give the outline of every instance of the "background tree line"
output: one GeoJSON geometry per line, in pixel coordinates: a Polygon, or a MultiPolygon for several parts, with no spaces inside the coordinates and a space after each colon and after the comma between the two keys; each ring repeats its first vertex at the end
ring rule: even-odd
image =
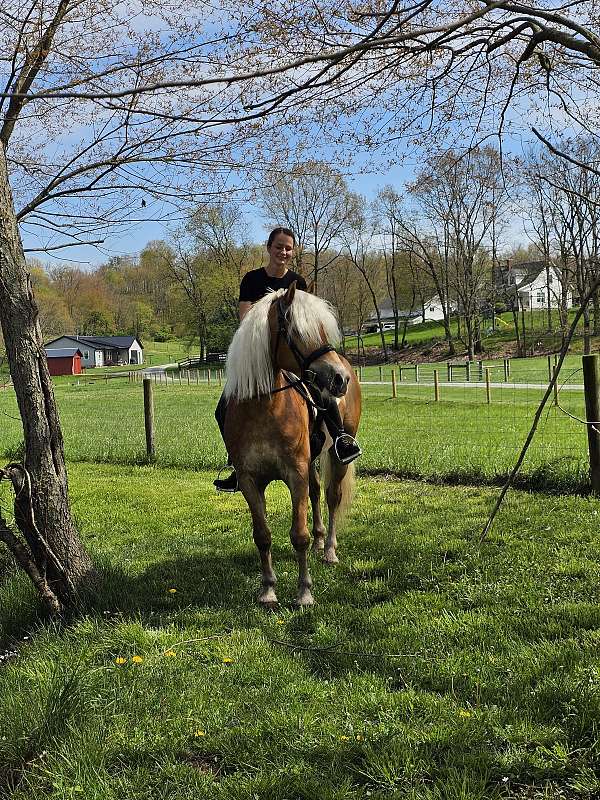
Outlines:
{"type": "MultiPolygon", "coordinates": [[[[598,272],[598,216],[600,205],[600,176],[545,151],[536,151],[519,160],[502,157],[493,147],[483,147],[462,155],[450,149],[426,158],[411,182],[401,187],[385,186],[370,203],[349,189],[344,176],[329,165],[312,159],[293,168],[287,176],[274,169],[257,205],[267,228],[283,223],[293,229],[299,238],[294,267],[315,283],[318,293],[337,306],[344,330],[360,331],[368,320],[381,323],[382,309],[394,317],[394,350],[403,346],[411,313],[423,314],[432,297],[441,307],[448,353],[454,355],[458,338],[472,359],[481,349],[482,327],[499,311],[512,310],[518,347],[525,345],[523,302],[506,279],[509,261],[542,261],[548,275],[548,305],[558,309],[558,328],[565,331],[568,323],[568,295],[583,296],[598,272]],[[458,330],[451,325],[451,317],[458,319],[458,330]]],[[[29,263],[45,336],[68,332],[91,335],[126,333],[161,341],[177,335],[198,342],[201,355],[226,348],[237,323],[238,287],[243,274],[265,262],[264,244],[248,241],[248,223],[240,206],[230,202],[197,205],[185,225],[168,241],[150,241],[138,256],[115,257],[91,271],[61,262],[44,267],[38,260],[29,263]]],[[[562,144],[587,162],[599,159],[595,141],[581,137],[562,144]]],[[[585,341],[600,333],[600,303],[597,298],[584,315],[585,341]]],[[[381,347],[386,357],[389,344],[381,332],[381,347]]],[[[548,331],[557,326],[548,308],[548,331]]]]}

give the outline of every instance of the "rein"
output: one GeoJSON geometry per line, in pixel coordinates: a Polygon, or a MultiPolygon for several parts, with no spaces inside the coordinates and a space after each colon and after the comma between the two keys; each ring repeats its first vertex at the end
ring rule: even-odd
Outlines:
{"type": "Polygon", "coordinates": [[[282,370],[282,374],[287,382],[286,386],[280,387],[271,391],[271,394],[274,394],[292,389],[298,392],[308,405],[318,412],[324,412],[329,409],[318,404],[310,393],[311,389],[320,394],[320,390],[316,384],[309,384],[310,390],[305,388],[305,382],[292,373],[282,370]]]}

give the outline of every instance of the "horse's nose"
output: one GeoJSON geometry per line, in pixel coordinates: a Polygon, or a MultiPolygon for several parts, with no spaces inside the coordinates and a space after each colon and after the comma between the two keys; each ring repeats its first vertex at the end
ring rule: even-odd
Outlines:
{"type": "Polygon", "coordinates": [[[349,380],[349,376],[340,372],[336,372],[333,379],[333,391],[336,396],[342,396],[346,393],[349,380]]]}

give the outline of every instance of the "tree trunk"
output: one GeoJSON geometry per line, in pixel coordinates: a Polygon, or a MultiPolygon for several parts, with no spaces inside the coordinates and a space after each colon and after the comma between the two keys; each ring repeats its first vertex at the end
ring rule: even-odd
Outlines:
{"type": "Polygon", "coordinates": [[[590,319],[589,306],[586,306],[583,312],[584,328],[584,332],[583,351],[585,355],[589,355],[591,352],[591,336],[590,319]]]}
{"type": "Polygon", "coordinates": [[[511,310],[513,318],[513,322],[515,331],[517,347],[517,355],[521,358],[524,354],[523,347],[521,340],[519,322],[518,309],[514,301],[511,306],[511,310]]]}
{"type": "Polygon", "coordinates": [[[598,291],[595,291],[593,295],[593,335],[596,336],[600,335],[600,299],[598,291]]]}
{"type": "Polygon", "coordinates": [[[16,220],[4,149],[0,143],[0,318],[9,366],[23,426],[25,450],[24,464],[31,481],[31,504],[16,501],[16,520],[29,545],[34,561],[61,605],[65,606],[93,573],[92,562],[81,542],[70,511],[62,432],[38,320],[38,310],[34,298],[16,220]]]}

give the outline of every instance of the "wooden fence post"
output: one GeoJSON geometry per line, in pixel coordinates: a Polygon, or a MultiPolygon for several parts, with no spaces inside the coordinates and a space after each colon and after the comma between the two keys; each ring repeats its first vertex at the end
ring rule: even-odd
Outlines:
{"type": "Polygon", "coordinates": [[[440,398],[439,383],[439,373],[438,369],[433,369],[434,381],[434,392],[435,402],[439,402],[440,398]]]}
{"type": "Polygon", "coordinates": [[[582,356],[583,366],[584,386],[588,443],[590,470],[590,478],[593,494],[600,494],[600,426],[589,424],[593,422],[600,422],[600,357],[596,354],[582,356]]]}
{"type": "Polygon", "coordinates": [[[379,367],[379,381],[382,382],[383,380],[383,369],[380,365],[379,367]]]}
{"type": "Polygon", "coordinates": [[[552,378],[553,373],[551,361],[551,356],[549,355],[547,357],[548,379],[549,383],[552,378]]]}
{"type": "Polygon", "coordinates": [[[486,393],[486,399],[488,404],[492,403],[491,402],[491,393],[490,372],[490,368],[486,366],[485,371],[486,393]]]}
{"type": "Polygon", "coordinates": [[[403,367],[399,367],[399,379],[401,383],[403,379],[403,367]]]}
{"type": "Polygon", "coordinates": [[[154,411],[152,381],[151,378],[143,378],[144,411],[146,446],[147,455],[150,460],[154,460],[155,456],[154,431],[154,411]]]}
{"type": "Polygon", "coordinates": [[[505,357],[503,361],[504,371],[504,382],[508,382],[509,373],[508,368],[508,361],[505,357]]]}
{"type": "Polygon", "coordinates": [[[466,381],[470,383],[471,377],[471,363],[470,361],[466,361],[466,381]]]}
{"type": "Polygon", "coordinates": [[[448,362],[447,365],[447,381],[450,382],[452,381],[452,367],[450,362],[448,362]]]}
{"type": "Polygon", "coordinates": [[[395,370],[393,369],[391,370],[392,390],[392,397],[395,398],[397,397],[396,378],[395,370]]]}
{"type": "Polygon", "coordinates": [[[362,383],[363,378],[362,367],[363,366],[359,366],[358,369],[358,375],[359,383],[362,383]]]}

